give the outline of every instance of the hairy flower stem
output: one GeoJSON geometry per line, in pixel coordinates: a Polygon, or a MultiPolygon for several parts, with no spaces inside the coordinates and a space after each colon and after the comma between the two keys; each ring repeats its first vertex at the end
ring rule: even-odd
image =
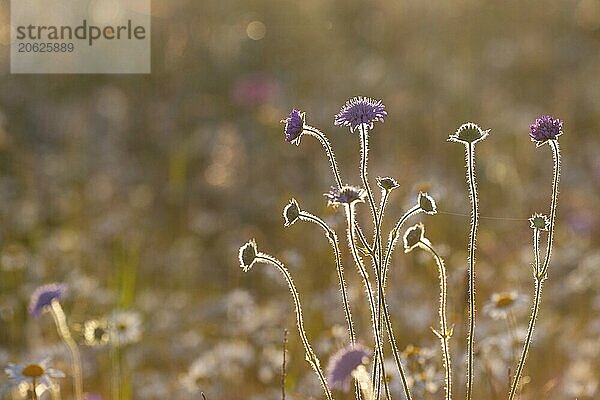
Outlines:
{"type": "Polygon", "coordinates": [[[410,391],[406,374],[402,365],[402,362],[400,352],[397,346],[396,340],[393,328],[391,324],[390,314],[388,310],[387,303],[383,301],[383,317],[385,321],[389,340],[392,351],[398,372],[401,378],[401,379],[406,400],[412,400],[412,397],[410,391]]]}
{"type": "MultiPolygon", "coordinates": [[[[366,269],[356,247],[354,233],[355,229],[354,224],[354,205],[350,204],[351,205],[345,204],[345,211],[347,219],[347,237],[349,246],[353,257],[364,283],[370,308],[373,333],[376,350],[376,358],[378,355],[382,361],[383,359],[383,347],[381,341],[381,337],[377,329],[376,311],[372,288],[366,269]]],[[[388,385],[385,379],[383,379],[384,387],[387,400],[390,398],[388,385]]],[[[381,363],[381,368],[382,376],[385,377],[385,367],[383,363],[381,363]]],[[[375,398],[378,399],[380,394],[377,387],[375,387],[375,398]]]]}
{"type": "Polygon", "coordinates": [[[471,226],[468,252],[469,296],[469,314],[468,335],[467,339],[468,343],[467,356],[467,384],[466,399],[471,400],[472,396],[474,361],[475,318],[475,259],[476,237],[479,217],[477,189],[476,184],[474,166],[475,161],[474,154],[474,143],[465,144],[466,149],[467,169],[467,178],[469,186],[469,191],[472,209],[471,218],[471,226]]]}
{"type": "Polygon", "coordinates": [[[509,400],[514,400],[519,385],[519,381],[524,367],[534,330],[536,321],[539,312],[543,283],[545,278],[536,277],[534,281],[535,287],[535,295],[534,302],[528,328],[527,334],[521,354],[513,382],[510,389],[509,400]]]}
{"type": "Polygon", "coordinates": [[[299,218],[302,220],[314,223],[322,228],[325,232],[325,234],[333,248],[338,275],[344,310],[349,332],[351,345],[355,345],[356,340],[355,332],[354,328],[348,299],[346,283],[344,277],[343,268],[341,262],[340,252],[338,240],[336,233],[320,218],[306,211],[300,211],[299,218]]]}
{"type": "Polygon", "coordinates": [[[332,149],[331,145],[325,134],[316,128],[311,126],[305,125],[303,130],[318,139],[321,143],[324,148],[330,162],[330,166],[335,178],[338,188],[341,188],[343,186],[341,178],[335,156],[332,149]]]}
{"type": "MultiPolygon", "coordinates": [[[[378,292],[377,301],[377,330],[381,333],[381,337],[383,341],[384,333],[382,327],[382,305],[385,301],[382,280],[382,270],[381,266],[382,258],[382,246],[378,245],[378,258],[376,260],[373,252],[371,252],[372,260],[375,267],[377,282],[377,288],[378,292]],[[379,261],[379,267],[377,264],[379,261]]],[[[381,223],[384,213],[385,208],[389,195],[390,191],[386,190],[382,190],[382,197],[379,209],[379,212],[376,219],[378,222],[376,230],[376,237],[379,241],[381,239],[380,228],[381,223]]],[[[374,375],[378,375],[379,362],[375,364],[376,371],[374,375]]],[[[381,362],[377,357],[376,361],[381,362]]]]}
{"type": "Polygon", "coordinates": [[[359,126],[361,141],[361,160],[360,167],[361,179],[364,187],[367,192],[368,201],[371,210],[374,227],[374,241],[373,248],[376,252],[378,249],[379,237],[380,235],[379,230],[380,226],[379,215],[375,203],[374,198],[368,179],[367,169],[368,165],[368,130],[364,124],[359,126]]]}
{"type": "MultiPolygon", "coordinates": [[[[406,374],[403,368],[393,329],[391,324],[390,317],[384,295],[390,258],[399,237],[398,233],[405,222],[413,215],[421,211],[418,204],[407,211],[396,224],[394,228],[389,234],[388,243],[382,265],[381,271],[381,288],[384,294],[378,297],[377,311],[378,321],[381,321],[382,315],[385,320],[388,336],[399,374],[401,378],[405,395],[408,400],[412,400],[411,394],[408,386],[406,374]]],[[[385,206],[385,197],[380,210],[380,215],[383,215],[383,210],[385,206]]]]}
{"type": "Polygon", "coordinates": [[[534,260],[534,264],[532,269],[534,279],[538,276],[540,276],[540,267],[541,269],[540,260],[540,250],[539,246],[540,240],[540,229],[534,227],[533,232],[533,242],[534,260]]]}
{"type": "Polygon", "coordinates": [[[320,365],[319,359],[314,352],[309,342],[305,331],[301,305],[298,292],[293,281],[290,273],[281,261],[267,254],[261,253],[257,253],[256,259],[275,266],[283,275],[290,289],[295,307],[296,319],[298,331],[306,353],[306,359],[314,370],[324,390],[326,396],[328,400],[332,400],[333,398],[325,377],[320,365]]]}
{"type": "MultiPolygon", "coordinates": [[[[376,278],[378,304],[383,297],[383,293],[381,263],[382,257],[380,225],[381,223],[378,212],[376,207],[372,190],[368,181],[368,127],[362,123],[359,127],[361,143],[360,150],[361,155],[360,172],[363,185],[367,192],[368,201],[371,211],[374,229],[374,237],[372,249],[372,257],[376,278]]],[[[386,376],[382,375],[381,366],[383,363],[383,351],[380,355],[376,355],[374,361],[374,371],[372,379],[374,384],[376,397],[379,393],[380,387],[380,380],[386,376]]],[[[382,326],[378,312],[375,316],[376,322],[376,329],[375,334],[379,335],[380,341],[382,338],[381,330],[382,326]]]]}
{"type": "Polygon", "coordinates": [[[50,309],[59,335],[70,352],[72,369],[74,390],[74,398],[77,400],[83,400],[83,388],[81,366],[81,357],[76,343],[72,337],[67,323],[65,313],[57,299],[52,300],[50,309]]]}
{"type": "Polygon", "coordinates": [[[549,229],[547,247],[543,265],[540,265],[539,248],[539,240],[540,234],[538,229],[534,228],[534,241],[535,273],[534,277],[535,295],[532,311],[529,322],[527,334],[520,357],[519,362],[509,394],[509,400],[514,400],[526,360],[540,307],[543,284],[547,277],[547,271],[549,264],[553,243],[554,228],[558,194],[558,187],[560,179],[560,152],[557,140],[548,140],[549,144],[552,149],[554,166],[553,169],[553,178],[549,229]]]}
{"type": "Polygon", "coordinates": [[[284,328],[284,334],[282,346],[283,347],[282,352],[282,357],[281,380],[281,390],[282,400],[286,400],[285,382],[286,378],[286,362],[287,344],[287,340],[288,330],[284,328]]]}
{"type": "Polygon", "coordinates": [[[372,255],[374,250],[373,249],[368,243],[360,227],[356,221],[355,223],[355,227],[358,239],[360,240],[362,246],[367,250],[370,255],[372,255]]]}
{"type": "Polygon", "coordinates": [[[547,246],[543,266],[540,273],[545,276],[549,265],[553,244],[554,231],[558,193],[558,189],[560,178],[560,168],[561,164],[559,144],[557,140],[549,140],[549,144],[552,149],[554,165],[553,170],[553,181],[551,202],[550,219],[547,246]]]}
{"type": "Polygon", "coordinates": [[[445,265],[443,260],[429,243],[421,241],[421,246],[433,256],[438,267],[440,291],[439,312],[441,333],[434,330],[435,335],[440,339],[443,356],[443,361],[445,369],[445,378],[446,400],[451,400],[452,396],[452,382],[451,361],[448,341],[452,333],[448,328],[446,312],[447,302],[447,278],[445,265]]]}
{"type": "Polygon", "coordinates": [[[419,205],[415,205],[404,214],[398,221],[390,233],[388,238],[388,242],[385,253],[383,264],[383,275],[382,279],[384,288],[385,288],[391,255],[400,237],[399,233],[401,228],[408,219],[412,216],[422,211],[419,205]]]}

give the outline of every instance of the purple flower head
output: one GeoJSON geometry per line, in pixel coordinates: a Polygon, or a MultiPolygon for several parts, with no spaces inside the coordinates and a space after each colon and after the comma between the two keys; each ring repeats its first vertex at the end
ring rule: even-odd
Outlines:
{"type": "Polygon", "coordinates": [[[369,349],[359,344],[353,346],[349,345],[337,351],[329,360],[327,367],[327,376],[328,382],[332,388],[340,390],[348,391],[350,387],[351,375],[355,369],[366,362],[371,353],[369,349]]]}
{"type": "Polygon", "coordinates": [[[67,289],[66,285],[59,283],[51,283],[38,287],[31,296],[30,300],[29,311],[30,314],[35,317],[39,317],[44,309],[49,306],[50,306],[53,300],[61,300],[64,296],[67,289]]]}
{"type": "Polygon", "coordinates": [[[342,204],[351,204],[355,202],[364,202],[367,193],[364,189],[359,187],[346,185],[341,188],[342,189],[332,187],[330,191],[324,195],[328,200],[328,206],[338,206],[342,204]]]}
{"type": "Polygon", "coordinates": [[[388,113],[385,110],[385,106],[380,100],[376,100],[366,97],[359,96],[348,100],[335,117],[334,124],[337,126],[345,126],[349,127],[351,132],[355,132],[356,128],[362,125],[366,125],[369,129],[373,129],[373,121],[383,122],[388,113]]]}
{"type": "Polygon", "coordinates": [[[554,140],[563,133],[562,131],[563,121],[557,118],[556,119],[548,115],[536,119],[534,124],[530,125],[531,131],[529,135],[534,143],[535,142],[538,147],[544,144],[549,140],[554,140]]]}
{"type": "Polygon", "coordinates": [[[292,109],[290,113],[289,117],[280,122],[285,123],[285,140],[290,143],[294,144],[299,145],[302,134],[304,130],[305,120],[305,113],[300,111],[296,109],[292,109]]]}

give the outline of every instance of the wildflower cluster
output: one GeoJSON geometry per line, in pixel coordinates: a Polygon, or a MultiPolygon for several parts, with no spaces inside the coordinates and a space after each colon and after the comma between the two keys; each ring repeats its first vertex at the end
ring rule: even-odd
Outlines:
{"type": "MultiPolygon", "coordinates": [[[[322,144],[330,163],[334,184],[324,196],[328,206],[343,210],[346,225],[345,234],[349,251],[365,290],[365,301],[371,318],[371,331],[366,339],[354,326],[337,234],[322,218],[301,208],[299,201],[293,197],[283,209],[284,226],[289,227],[299,221],[311,222],[321,228],[332,247],[348,334],[348,344],[331,356],[325,374],[317,355],[314,351],[305,328],[299,292],[288,269],[277,258],[259,251],[255,240],[248,241],[239,249],[239,265],[245,271],[249,271],[257,262],[272,265],[281,272],[289,287],[295,308],[297,328],[309,363],[319,379],[327,399],[332,399],[335,390],[349,390],[353,379],[356,399],[392,399],[386,371],[386,353],[390,348],[394,365],[400,378],[404,398],[411,400],[436,392],[442,380],[445,391],[445,400],[451,400],[453,393],[453,381],[450,340],[455,326],[448,321],[447,304],[448,282],[445,262],[425,234],[425,225],[420,221],[401,234],[404,223],[419,213],[434,215],[439,211],[435,201],[428,193],[420,192],[416,194],[416,201],[397,221],[387,236],[387,245],[382,232],[385,210],[391,194],[401,184],[393,177],[378,177],[376,181],[381,193],[377,202],[368,175],[369,140],[376,122],[384,122],[388,114],[382,101],[364,97],[356,97],[347,101],[334,118],[334,125],[348,128],[351,134],[358,133],[360,152],[359,174],[360,185],[347,183],[341,176],[331,144],[323,131],[307,124],[305,112],[294,108],[284,120],[284,140],[298,146],[303,135],[313,136],[322,144]],[[399,349],[399,337],[394,329],[388,307],[387,276],[393,252],[401,236],[406,254],[420,248],[434,258],[439,278],[439,327],[431,329],[440,342],[443,373],[439,373],[430,363],[432,357],[423,357],[424,352],[410,345],[402,353],[399,349]],[[357,213],[361,210],[369,212],[373,225],[369,229],[361,225],[357,213]],[[373,270],[369,271],[365,258],[369,259],[373,270]],[[361,342],[374,346],[372,352],[361,342]],[[372,233],[370,239],[364,232],[372,233]]],[[[538,145],[549,143],[553,150],[555,163],[552,199],[550,217],[537,213],[529,220],[534,233],[534,259],[533,268],[536,285],[535,300],[528,330],[523,342],[523,350],[513,377],[509,398],[513,400],[519,384],[539,308],[542,284],[546,277],[552,246],[560,163],[557,138],[562,134],[562,121],[547,116],[539,119],[531,126],[530,138],[538,145]],[[549,233],[545,259],[540,256],[539,244],[541,231],[549,233]]],[[[488,137],[490,132],[469,121],[461,126],[447,139],[465,146],[466,174],[471,210],[471,219],[467,263],[468,277],[468,313],[466,359],[466,399],[471,400],[476,370],[474,357],[476,345],[475,259],[478,222],[480,217],[476,179],[475,156],[476,145],[488,137]]],[[[495,319],[512,320],[512,311],[528,299],[513,290],[494,294],[484,308],[484,313],[495,319]]]]}
{"type": "MultiPolygon", "coordinates": [[[[67,284],[61,283],[51,283],[40,286],[33,291],[30,297],[28,310],[30,315],[35,318],[39,318],[45,313],[49,313],[53,318],[57,332],[69,353],[71,361],[71,376],[73,380],[73,399],[82,400],[95,397],[91,394],[84,394],[82,364],[79,345],[73,335],[61,302],[65,299],[68,292],[67,284]]],[[[141,319],[138,313],[131,311],[116,311],[108,318],[88,320],[82,323],[82,342],[89,346],[102,346],[110,344],[113,348],[123,346],[139,341],[141,334],[141,319]]],[[[44,396],[46,392],[50,392],[55,399],[61,389],[55,378],[66,378],[65,373],[51,366],[51,357],[46,357],[23,363],[8,363],[5,372],[10,380],[18,390],[35,400],[44,396]]]]}

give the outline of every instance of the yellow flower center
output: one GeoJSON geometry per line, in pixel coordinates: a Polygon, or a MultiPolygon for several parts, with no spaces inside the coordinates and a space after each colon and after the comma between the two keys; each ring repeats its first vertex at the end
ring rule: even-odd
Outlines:
{"type": "Polygon", "coordinates": [[[502,293],[504,294],[499,294],[497,298],[496,299],[495,303],[498,308],[506,308],[511,306],[515,301],[515,299],[512,294],[508,293],[502,293]]]}
{"type": "Polygon", "coordinates": [[[33,378],[37,378],[43,375],[44,373],[44,369],[40,366],[36,364],[30,364],[23,368],[22,373],[22,375],[28,377],[33,378]]]}

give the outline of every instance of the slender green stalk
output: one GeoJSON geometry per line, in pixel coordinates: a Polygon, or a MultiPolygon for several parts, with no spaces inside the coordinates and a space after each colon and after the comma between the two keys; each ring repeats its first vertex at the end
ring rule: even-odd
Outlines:
{"type": "Polygon", "coordinates": [[[335,156],[332,149],[331,145],[325,134],[316,128],[311,126],[305,125],[303,130],[318,139],[321,143],[325,150],[327,155],[330,162],[330,166],[335,178],[335,179],[339,189],[343,186],[341,178],[335,156]]]}
{"type": "Polygon", "coordinates": [[[118,337],[118,335],[111,333],[116,331],[114,329],[111,325],[110,355],[111,363],[111,386],[112,396],[113,400],[122,400],[121,390],[122,386],[121,381],[122,354],[118,337]]]}
{"type": "Polygon", "coordinates": [[[475,259],[476,237],[479,217],[477,189],[475,179],[474,162],[474,143],[466,143],[467,174],[467,178],[469,186],[469,191],[472,209],[471,212],[471,227],[468,251],[469,297],[469,312],[467,361],[467,388],[466,399],[471,400],[472,396],[474,360],[475,322],[476,313],[475,306],[475,259]]]}
{"type": "Polygon", "coordinates": [[[72,337],[67,323],[65,314],[58,300],[52,300],[50,309],[59,335],[68,349],[70,353],[73,378],[74,396],[76,400],[83,400],[83,389],[81,363],[81,359],[78,347],[72,337]]]}
{"type": "Polygon", "coordinates": [[[539,242],[540,234],[538,229],[534,227],[534,247],[535,267],[536,273],[534,277],[535,295],[532,311],[529,322],[527,334],[521,354],[519,362],[509,394],[509,400],[513,400],[516,394],[521,376],[527,357],[540,307],[543,284],[547,278],[547,274],[553,243],[554,228],[556,213],[558,194],[558,186],[560,179],[560,167],[561,163],[559,145],[557,140],[548,140],[549,144],[552,150],[554,166],[553,167],[553,179],[551,201],[550,220],[547,245],[546,252],[543,265],[540,265],[539,246],[539,242]]]}
{"type": "Polygon", "coordinates": [[[422,241],[421,243],[423,248],[427,251],[432,254],[438,267],[440,291],[439,312],[441,333],[434,330],[435,335],[440,339],[445,371],[445,386],[446,400],[451,400],[452,396],[452,374],[451,361],[448,341],[452,332],[448,328],[446,312],[447,302],[447,278],[445,265],[443,260],[430,244],[422,241]]]}
{"type": "Polygon", "coordinates": [[[333,248],[342,298],[344,310],[349,332],[351,345],[354,345],[356,341],[356,337],[352,319],[350,307],[347,292],[347,286],[344,277],[343,268],[341,262],[340,252],[338,240],[336,233],[320,218],[306,211],[300,211],[299,218],[306,221],[314,223],[319,226],[324,230],[327,237],[333,248]]]}
{"type": "MultiPolygon", "coordinates": [[[[373,333],[376,350],[376,358],[378,355],[382,361],[383,359],[383,347],[381,342],[381,338],[377,330],[375,301],[373,295],[372,287],[365,267],[356,247],[354,233],[354,204],[346,204],[345,209],[347,220],[347,239],[353,257],[364,283],[370,308],[373,333]]],[[[386,397],[389,398],[389,389],[386,380],[383,380],[386,397]]],[[[381,365],[381,370],[384,377],[385,377],[385,367],[383,363],[381,365]]],[[[379,392],[377,392],[377,388],[375,388],[375,398],[379,400],[379,392]]]]}
{"type": "Polygon", "coordinates": [[[333,400],[332,394],[320,365],[319,359],[312,349],[306,334],[302,313],[302,309],[298,292],[296,288],[290,273],[281,261],[267,254],[262,253],[258,253],[255,259],[265,262],[274,266],[282,273],[290,289],[295,307],[296,319],[298,331],[306,353],[306,359],[314,370],[323,388],[328,400],[333,400]]]}

